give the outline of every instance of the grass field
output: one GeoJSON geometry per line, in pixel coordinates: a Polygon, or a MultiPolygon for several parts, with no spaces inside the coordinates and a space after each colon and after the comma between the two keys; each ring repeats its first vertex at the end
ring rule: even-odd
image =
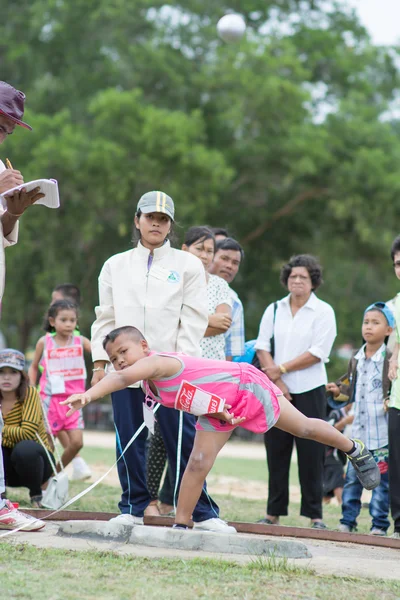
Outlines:
{"type": "MultiPolygon", "coordinates": [[[[209,599],[222,600],[254,600],[276,598],[320,599],[383,600],[400,599],[400,582],[315,575],[313,571],[289,563],[281,559],[255,557],[251,563],[243,565],[216,559],[148,559],[122,555],[110,552],[50,550],[9,543],[0,543],[0,588],[8,600],[131,600],[209,599]]],[[[267,471],[264,459],[224,458],[217,460],[210,477],[211,487],[221,476],[235,478],[242,482],[265,485],[265,498],[267,493],[267,471]]],[[[227,493],[213,494],[221,509],[221,516],[228,520],[255,522],[265,514],[265,499],[241,498],[227,493]]],[[[71,509],[116,512],[120,489],[115,485],[99,484],[95,489],[74,504],[71,509]]],[[[90,465],[102,473],[114,463],[114,451],[110,449],[85,447],[82,454],[90,465]]],[[[299,504],[291,502],[290,515],[281,520],[282,524],[308,526],[308,520],[299,516],[299,504]]],[[[340,516],[340,507],[328,505],[324,511],[324,520],[330,528],[337,528],[340,516]]],[[[10,498],[20,502],[21,506],[29,506],[28,490],[8,489],[10,498]]],[[[369,511],[362,509],[359,531],[369,531],[369,511]]],[[[71,496],[88,487],[90,482],[70,482],[71,496]]],[[[290,485],[298,486],[297,465],[292,464],[290,485]]]]}
{"type": "MultiPolygon", "coordinates": [[[[210,481],[221,476],[234,477],[244,481],[265,482],[265,500],[250,498],[239,498],[235,496],[223,493],[213,494],[221,509],[221,516],[225,519],[235,521],[245,521],[254,522],[261,518],[265,515],[265,502],[267,495],[267,468],[264,460],[256,459],[225,458],[219,457],[214,466],[211,474],[210,481]]],[[[83,510],[117,512],[117,506],[119,498],[119,489],[115,486],[99,484],[95,489],[71,506],[70,509],[83,510]]],[[[85,447],[81,454],[90,465],[101,467],[101,473],[114,463],[115,457],[114,450],[101,448],[85,447]]],[[[294,502],[290,503],[289,516],[281,518],[281,524],[285,525],[305,527],[309,526],[309,520],[299,516],[300,506],[294,502]]],[[[339,506],[327,505],[324,509],[324,520],[329,528],[337,529],[341,515],[339,506]]],[[[9,494],[12,499],[20,502],[21,506],[29,506],[29,499],[27,490],[9,488],[9,494]]],[[[358,532],[367,533],[370,528],[370,518],[368,510],[363,508],[359,519],[358,532]]],[[[88,487],[90,482],[70,482],[70,496],[74,495],[88,487]]],[[[292,464],[290,484],[298,487],[297,464],[292,464]]]]}
{"type": "Polygon", "coordinates": [[[115,600],[191,600],[198,599],[227,600],[294,599],[310,599],[393,600],[400,598],[400,583],[391,581],[347,578],[328,576],[317,576],[310,570],[294,566],[281,559],[257,559],[246,565],[218,560],[149,559],[121,556],[111,552],[43,550],[23,545],[14,546],[2,543],[0,547],[0,578],[3,597],[12,600],[115,600]]]}

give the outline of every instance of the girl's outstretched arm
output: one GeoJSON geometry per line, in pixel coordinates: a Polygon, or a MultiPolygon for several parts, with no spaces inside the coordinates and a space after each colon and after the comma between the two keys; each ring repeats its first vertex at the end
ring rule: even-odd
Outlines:
{"type": "Polygon", "coordinates": [[[39,366],[40,361],[44,351],[44,339],[43,337],[36,343],[35,353],[31,364],[29,368],[28,373],[29,381],[31,385],[36,386],[37,382],[39,366]]]}
{"type": "Polygon", "coordinates": [[[153,379],[157,379],[161,377],[168,377],[177,373],[181,369],[181,364],[177,359],[173,358],[154,355],[139,360],[133,365],[121,370],[109,374],[86,392],[72,395],[66,400],[60,403],[64,405],[71,405],[70,411],[67,413],[67,417],[88,403],[99,399],[113,392],[127,388],[129,386],[142,380],[153,379]]]}

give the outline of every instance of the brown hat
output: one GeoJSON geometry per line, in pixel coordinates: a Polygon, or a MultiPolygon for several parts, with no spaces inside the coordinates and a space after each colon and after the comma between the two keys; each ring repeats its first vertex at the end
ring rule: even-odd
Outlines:
{"type": "Polygon", "coordinates": [[[15,123],[27,129],[32,130],[31,126],[21,120],[24,113],[24,108],[25,94],[3,81],[0,81],[0,113],[2,114],[15,123]]]}

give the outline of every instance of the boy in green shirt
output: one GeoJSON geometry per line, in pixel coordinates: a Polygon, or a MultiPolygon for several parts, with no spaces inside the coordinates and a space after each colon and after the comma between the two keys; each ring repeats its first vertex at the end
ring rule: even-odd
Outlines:
{"type": "MultiPolygon", "coordinates": [[[[388,404],[389,420],[389,459],[390,463],[389,476],[389,489],[391,512],[394,523],[394,533],[392,537],[400,538],[400,373],[399,354],[400,342],[400,293],[395,297],[394,310],[394,314],[396,322],[396,342],[390,362],[389,371],[389,378],[392,382],[391,394],[388,404]]],[[[397,278],[400,279],[400,235],[393,242],[391,249],[391,256],[395,272],[397,278]]]]}

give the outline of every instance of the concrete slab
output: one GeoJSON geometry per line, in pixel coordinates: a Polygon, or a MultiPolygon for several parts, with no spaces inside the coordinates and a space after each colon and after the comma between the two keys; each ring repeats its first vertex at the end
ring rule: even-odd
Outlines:
{"type": "MultiPolygon", "coordinates": [[[[316,575],[339,575],[343,577],[382,578],[400,581],[400,572],[399,551],[391,548],[373,547],[367,547],[349,543],[338,543],[326,541],[307,540],[306,544],[312,554],[312,558],[298,559],[288,559],[288,563],[314,570],[316,575]]],[[[52,548],[65,551],[108,551],[118,555],[154,559],[163,558],[187,560],[199,558],[213,558],[219,560],[233,561],[240,565],[251,563],[255,557],[251,555],[237,554],[209,553],[202,551],[193,551],[159,548],[131,544],[98,537],[89,538],[65,535],[61,536],[57,535],[59,527],[58,523],[47,522],[46,527],[38,532],[19,532],[1,541],[13,544],[23,543],[46,549],[52,548]]],[[[272,542],[277,539],[270,536],[261,537],[272,542]]]]}
{"type": "Polygon", "coordinates": [[[263,539],[258,536],[239,534],[224,534],[206,531],[184,530],[175,530],[171,528],[144,526],[130,526],[109,522],[77,521],[68,521],[60,524],[58,535],[71,536],[83,538],[92,538],[125,542],[136,545],[161,548],[191,551],[201,551],[222,554],[243,554],[251,556],[270,556],[301,559],[312,557],[306,545],[298,541],[278,540],[269,540],[263,539]]]}

